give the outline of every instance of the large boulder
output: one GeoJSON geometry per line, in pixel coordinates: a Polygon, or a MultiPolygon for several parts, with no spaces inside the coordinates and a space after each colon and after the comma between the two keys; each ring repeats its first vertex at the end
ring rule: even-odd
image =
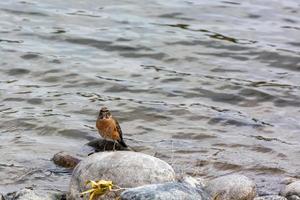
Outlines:
{"type": "Polygon", "coordinates": [[[285,186],[286,187],[282,189],[280,193],[281,195],[286,197],[289,200],[300,200],[300,180],[297,180],[293,182],[285,186]]]}
{"type": "Polygon", "coordinates": [[[263,196],[254,198],[254,200],[287,200],[285,197],[277,195],[266,195],[268,196],[263,196]]]}
{"type": "Polygon", "coordinates": [[[80,193],[88,189],[85,184],[87,180],[111,180],[116,185],[123,188],[130,188],[150,184],[154,184],[167,182],[175,180],[175,173],[172,167],[165,162],[157,158],[145,154],[127,151],[116,151],[112,152],[102,152],[93,154],[80,162],[73,171],[69,191],[69,199],[81,199],[80,193]]]}
{"type": "Polygon", "coordinates": [[[201,183],[199,183],[194,178],[188,177],[182,180],[174,182],[170,182],[159,184],[154,184],[142,186],[126,190],[121,195],[121,200],[211,200],[211,196],[203,189],[201,183]]]}
{"type": "Polygon", "coordinates": [[[253,200],[256,195],[256,186],[254,182],[247,177],[243,175],[239,175],[238,174],[234,175],[228,175],[216,178],[208,182],[205,188],[210,193],[212,197],[214,197],[219,200],[253,200]]]}

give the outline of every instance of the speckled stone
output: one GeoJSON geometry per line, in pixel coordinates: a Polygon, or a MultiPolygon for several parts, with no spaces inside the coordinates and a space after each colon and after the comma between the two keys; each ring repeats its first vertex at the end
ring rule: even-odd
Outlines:
{"type": "Polygon", "coordinates": [[[216,178],[208,182],[205,188],[206,188],[209,193],[214,197],[217,197],[218,200],[252,200],[255,198],[256,194],[256,186],[254,182],[247,177],[243,175],[240,175],[237,174],[233,175],[228,175],[216,178]]]}

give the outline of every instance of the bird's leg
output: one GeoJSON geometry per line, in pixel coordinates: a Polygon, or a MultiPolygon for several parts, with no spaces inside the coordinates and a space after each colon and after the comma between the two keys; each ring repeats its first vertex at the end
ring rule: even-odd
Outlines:
{"type": "Polygon", "coordinates": [[[106,150],[107,140],[105,140],[104,148],[103,151],[105,151],[106,150]]]}
{"type": "Polygon", "coordinates": [[[115,151],[115,147],[116,143],[114,140],[113,151],[115,151]]]}

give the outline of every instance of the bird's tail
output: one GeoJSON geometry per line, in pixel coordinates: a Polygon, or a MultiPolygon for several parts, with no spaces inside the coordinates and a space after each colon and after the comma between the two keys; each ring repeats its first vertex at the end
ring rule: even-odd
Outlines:
{"type": "Polygon", "coordinates": [[[117,142],[122,146],[126,148],[128,147],[125,143],[123,139],[122,139],[119,141],[117,142]]]}

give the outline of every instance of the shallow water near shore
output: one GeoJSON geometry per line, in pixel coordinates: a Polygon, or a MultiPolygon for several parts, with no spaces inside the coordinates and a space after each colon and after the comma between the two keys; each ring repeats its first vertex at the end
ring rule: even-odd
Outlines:
{"type": "Polygon", "coordinates": [[[52,156],[59,151],[66,151],[83,156],[83,145],[98,137],[95,122],[100,107],[104,105],[110,108],[114,116],[119,119],[127,143],[142,152],[158,157],[170,163],[179,174],[188,174],[198,177],[210,178],[232,173],[242,173],[257,182],[259,194],[271,194],[279,192],[281,180],[286,177],[300,177],[300,5],[296,0],[278,1],[198,1],[194,0],[182,1],[122,1],[118,2],[87,0],[83,1],[73,0],[60,1],[56,0],[12,0],[0,2],[0,161],[0,194],[30,186],[34,188],[67,191],[71,173],[56,166],[51,161],[52,156]]]}

